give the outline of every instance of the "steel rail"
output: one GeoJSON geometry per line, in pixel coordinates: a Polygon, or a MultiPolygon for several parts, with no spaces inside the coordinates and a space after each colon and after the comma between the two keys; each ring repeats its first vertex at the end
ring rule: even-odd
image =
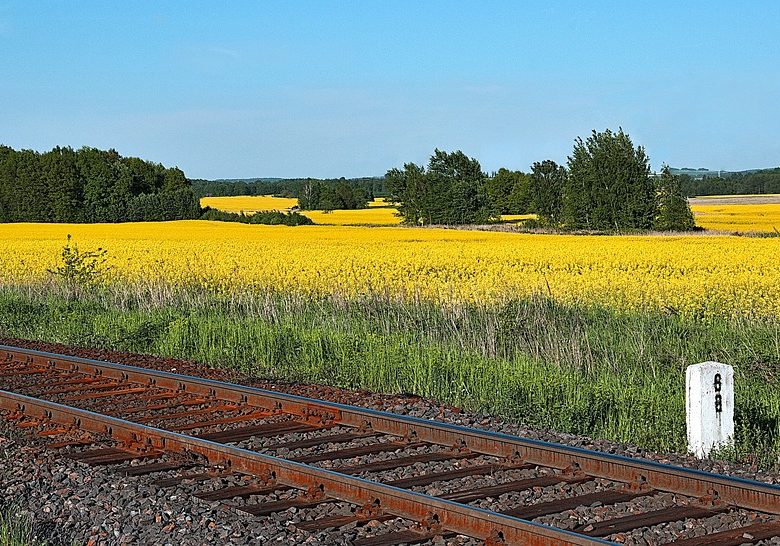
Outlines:
{"type": "Polygon", "coordinates": [[[325,421],[357,427],[368,425],[375,431],[403,437],[413,436],[415,440],[448,446],[462,444],[475,452],[507,458],[515,457],[532,464],[560,469],[575,468],[590,476],[628,483],[645,483],[653,489],[696,497],[715,496],[725,503],[738,507],[776,515],[780,514],[780,486],[669,465],[574,447],[400,415],[256,388],[133,366],[0,345],[0,353],[5,352],[8,358],[21,359],[43,367],[48,366],[174,390],[190,394],[206,396],[306,417],[315,416],[325,421]]]}
{"type": "Polygon", "coordinates": [[[504,515],[491,511],[414,492],[263,454],[229,445],[217,443],[128,421],[49,401],[0,390],[0,409],[57,424],[76,427],[80,430],[106,435],[120,442],[162,452],[193,453],[204,456],[211,462],[226,464],[231,470],[256,475],[273,474],[277,483],[305,491],[315,488],[324,492],[327,497],[360,505],[377,502],[384,512],[416,521],[433,518],[445,530],[484,540],[499,536],[507,544],[551,545],[560,544],[583,545],[612,544],[606,541],[504,515]]]}

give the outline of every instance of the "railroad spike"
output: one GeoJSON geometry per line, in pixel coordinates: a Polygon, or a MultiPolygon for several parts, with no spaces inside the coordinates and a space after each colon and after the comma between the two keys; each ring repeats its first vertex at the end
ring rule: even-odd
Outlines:
{"type": "Polygon", "coordinates": [[[376,498],[372,501],[367,503],[353,510],[354,514],[363,518],[369,519],[375,517],[379,517],[384,515],[381,505],[381,500],[376,498]]]}

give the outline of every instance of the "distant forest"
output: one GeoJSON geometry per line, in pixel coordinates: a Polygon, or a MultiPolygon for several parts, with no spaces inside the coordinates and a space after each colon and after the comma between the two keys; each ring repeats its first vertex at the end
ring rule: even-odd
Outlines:
{"type": "MultiPolygon", "coordinates": [[[[192,180],[192,187],[196,196],[272,195],[300,199],[301,209],[341,209],[364,208],[367,202],[376,197],[385,197],[389,195],[385,177],[365,177],[349,179],[288,179],[192,180]]],[[[758,194],[780,194],[780,168],[739,172],[729,172],[717,177],[716,172],[700,169],[703,173],[702,177],[694,177],[680,172],[692,172],[692,169],[671,169],[679,178],[683,194],[687,197],[714,195],[758,194]]],[[[495,212],[506,214],[533,212],[528,187],[529,174],[501,169],[487,177],[488,189],[495,212]]]]}
{"type": "Polygon", "coordinates": [[[191,181],[196,197],[217,196],[271,195],[299,199],[300,209],[321,210],[350,209],[365,208],[370,200],[387,195],[384,177],[368,177],[348,179],[342,177],[338,179],[318,179],[312,178],[278,179],[205,180],[199,178],[191,181]]]}
{"type": "Polygon", "coordinates": [[[684,194],[689,197],[713,195],[760,194],[780,194],[780,168],[770,169],[737,173],[730,173],[721,177],[715,176],[707,176],[697,179],[687,175],[680,175],[680,180],[684,194]]]}
{"type": "Polygon", "coordinates": [[[45,153],[28,150],[17,151],[7,146],[0,146],[0,222],[55,222],[72,223],[176,220],[198,218],[201,213],[200,206],[184,173],[176,167],[170,168],[134,157],[123,157],[113,149],[107,151],[86,147],[76,150],[69,147],[57,147],[45,153]]]}
{"type": "MultiPolygon", "coordinates": [[[[426,210],[423,222],[444,223],[477,223],[489,221],[501,214],[538,213],[552,225],[559,223],[557,205],[545,213],[543,204],[549,201],[546,191],[558,188],[568,174],[553,162],[535,163],[531,173],[502,169],[489,175],[484,174],[476,161],[459,152],[451,155],[436,150],[428,173],[423,166],[406,165],[403,172],[393,169],[383,177],[325,179],[303,178],[289,179],[189,180],[181,170],[133,157],[123,157],[116,151],[84,147],[75,151],[69,147],[58,147],[43,153],[31,150],[16,150],[0,144],[0,222],[59,222],[68,223],[154,221],[204,218],[213,220],[297,224],[306,222],[296,217],[282,219],[274,217],[236,218],[200,208],[199,198],[209,196],[273,195],[298,199],[301,210],[363,209],[376,197],[394,197],[404,210],[426,210]],[[412,187],[426,190],[412,195],[412,187]],[[460,181],[452,187],[450,178],[460,181]]],[[[711,176],[714,171],[707,171],[701,176],[678,175],[679,195],[688,197],[725,194],[763,194],[780,193],[780,168],[711,176]]],[[[409,215],[415,223],[420,221],[418,213],[409,215]]]]}

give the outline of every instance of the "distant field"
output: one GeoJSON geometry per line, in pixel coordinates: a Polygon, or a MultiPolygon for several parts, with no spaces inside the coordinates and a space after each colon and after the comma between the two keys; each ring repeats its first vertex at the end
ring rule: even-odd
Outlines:
{"type": "Polygon", "coordinates": [[[713,204],[713,200],[719,204],[780,204],[780,194],[747,194],[745,195],[717,195],[696,197],[689,200],[692,205],[697,204],[713,204]]]}
{"type": "Polygon", "coordinates": [[[239,196],[217,197],[202,197],[200,202],[202,207],[208,206],[220,210],[228,212],[243,212],[249,214],[260,211],[269,211],[274,210],[287,211],[292,207],[298,204],[297,198],[281,198],[267,195],[265,196],[239,196]]]}
{"type": "Polygon", "coordinates": [[[690,199],[691,208],[694,214],[697,225],[706,229],[733,232],[771,232],[780,231],[780,194],[770,195],[743,195],[705,196],[690,199]]]}
{"type": "Polygon", "coordinates": [[[505,214],[500,217],[501,221],[509,223],[517,223],[525,220],[534,219],[538,218],[536,214],[505,214]]]}
{"type": "Polygon", "coordinates": [[[302,211],[302,214],[312,219],[316,224],[327,225],[338,225],[342,226],[357,225],[395,225],[400,224],[401,220],[395,208],[378,206],[370,207],[366,209],[323,211],[302,211]]]}
{"type": "MultiPolygon", "coordinates": [[[[728,195],[699,197],[690,199],[691,207],[694,213],[697,225],[706,229],[729,232],[773,232],[780,229],[780,195],[747,195],[741,196],[728,195]]],[[[302,211],[304,215],[321,225],[342,225],[387,226],[400,224],[401,220],[397,215],[397,209],[387,204],[384,198],[377,198],[369,204],[368,209],[323,211],[302,211]]],[[[249,214],[259,211],[279,210],[288,211],[297,204],[297,199],[268,196],[233,196],[231,197],[206,197],[201,199],[201,205],[229,212],[242,212],[249,214]]],[[[531,213],[526,215],[502,215],[501,220],[506,223],[516,223],[537,217],[531,213]]]]}
{"type": "MultiPolygon", "coordinates": [[[[387,204],[383,198],[377,198],[369,204],[369,208],[352,210],[314,211],[301,211],[302,214],[312,219],[315,223],[325,225],[398,225],[401,220],[396,214],[397,210],[387,204]]],[[[267,195],[260,196],[205,197],[201,199],[201,206],[209,206],[216,209],[231,212],[251,214],[255,212],[273,210],[288,211],[299,203],[296,198],[281,198],[267,195]]]]}

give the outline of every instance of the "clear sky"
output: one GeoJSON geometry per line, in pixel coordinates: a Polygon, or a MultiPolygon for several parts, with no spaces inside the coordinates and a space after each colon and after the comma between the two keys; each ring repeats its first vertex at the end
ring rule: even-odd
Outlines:
{"type": "Polygon", "coordinates": [[[90,1],[0,0],[0,142],[16,148],[49,149],[55,145],[94,146],[181,167],[189,176],[211,178],[379,175],[408,161],[426,162],[433,149],[460,150],[479,159],[487,172],[502,167],[527,170],[532,162],[548,158],[564,162],[576,136],[621,125],[650,155],[652,164],[734,170],[780,165],[780,4],[777,0],[677,2],[535,1],[375,0],[337,1],[90,1]]]}

